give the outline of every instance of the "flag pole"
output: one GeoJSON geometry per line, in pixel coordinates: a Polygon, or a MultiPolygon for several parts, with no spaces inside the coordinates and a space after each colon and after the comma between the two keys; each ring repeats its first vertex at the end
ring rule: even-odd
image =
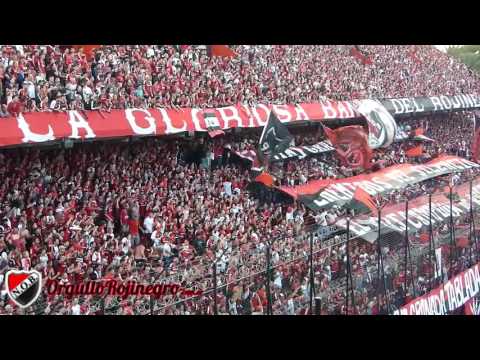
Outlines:
{"type": "MultiPolygon", "coordinates": [[[[416,297],[416,290],[414,278],[414,273],[413,264],[411,256],[410,244],[408,236],[408,220],[409,212],[408,214],[409,204],[409,200],[407,195],[406,208],[405,220],[406,238],[406,243],[407,247],[406,251],[408,252],[408,259],[410,267],[410,281],[412,288],[413,293],[413,297],[416,297]]],[[[405,274],[406,279],[407,278],[407,274],[405,274]]]]}
{"type": "Polygon", "coordinates": [[[314,279],[313,258],[313,242],[314,234],[315,233],[311,232],[310,237],[310,254],[309,258],[310,262],[310,292],[309,290],[310,295],[309,298],[310,314],[314,314],[313,309],[314,287],[314,279]]]}
{"type": "Polygon", "coordinates": [[[349,287],[350,285],[351,299],[353,309],[355,309],[355,301],[354,296],[353,281],[351,269],[350,254],[349,250],[350,232],[350,217],[347,217],[346,231],[347,235],[346,244],[346,253],[347,257],[346,272],[346,293],[345,297],[346,301],[345,307],[346,305],[346,315],[348,315],[349,293],[349,287]]]}
{"type": "Polygon", "coordinates": [[[475,222],[473,204],[473,180],[470,180],[470,201],[471,217],[472,229],[475,247],[475,261],[478,262],[479,251],[475,226],[475,222]]]}
{"type": "Polygon", "coordinates": [[[429,197],[429,230],[431,239],[432,247],[432,255],[434,259],[435,266],[434,269],[440,267],[439,272],[440,273],[442,278],[441,281],[443,281],[443,270],[441,262],[438,264],[435,252],[436,250],[435,237],[434,239],[432,220],[432,203],[431,201],[432,195],[430,192],[429,197]]]}
{"type": "Polygon", "coordinates": [[[214,298],[214,302],[213,307],[214,315],[216,315],[218,314],[217,305],[217,261],[214,261],[213,266],[213,271],[214,293],[213,291],[214,298]]]}
{"type": "Polygon", "coordinates": [[[429,291],[431,291],[433,287],[432,282],[435,275],[435,265],[433,265],[432,258],[432,253],[434,250],[433,240],[432,227],[432,194],[430,193],[428,194],[429,202],[429,264],[432,269],[433,272],[429,280],[429,291]]]}
{"type": "Polygon", "coordinates": [[[408,289],[408,262],[409,248],[408,227],[408,214],[409,204],[408,197],[407,197],[405,205],[405,258],[404,269],[405,273],[404,284],[405,293],[407,293],[408,289]]]}
{"type": "Polygon", "coordinates": [[[347,233],[346,250],[347,259],[346,270],[345,274],[346,278],[345,297],[345,315],[349,316],[348,315],[348,311],[349,295],[349,248],[348,250],[349,241],[350,221],[348,217],[347,216],[346,233],[347,233]]]}
{"type": "Polygon", "coordinates": [[[469,224],[469,262],[470,262],[469,266],[470,268],[473,264],[473,258],[472,254],[474,243],[472,237],[472,223],[473,213],[472,209],[473,205],[472,198],[472,183],[470,179],[469,184],[469,192],[470,198],[469,202],[470,208],[469,215],[470,219],[469,224]]]}
{"type": "Polygon", "coordinates": [[[267,264],[266,265],[266,285],[267,305],[267,315],[272,315],[271,299],[270,282],[270,274],[271,270],[270,265],[270,257],[271,259],[270,252],[270,247],[271,245],[269,239],[265,242],[267,243],[266,252],[266,260],[267,264]]]}
{"type": "Polygon", "coordinates": [[[455,248],[454,240],[453,225],[453,197],[452,192],[453,194],[453,188],[451,183],[449,184],[450,210],[450,262],[449,260],[450,266],[450,273],[449,277],[451,277],[453,270],[452,266],[453,262],[453,255],[455,248]]]}

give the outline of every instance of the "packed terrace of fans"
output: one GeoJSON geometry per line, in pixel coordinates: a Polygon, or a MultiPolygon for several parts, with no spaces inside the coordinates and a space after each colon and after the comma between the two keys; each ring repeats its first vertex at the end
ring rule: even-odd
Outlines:
{"type": "Polygon", "coordinates": [[[2,105],[0,116],[7,116],[10,102],[18,102],[24,111],[60,111],[68,109],[97,109],[108,111],[112,109],[162,107],[218,107],[236,104],[316,102],[321,99],[348,100],[359,98],[382,98],[468,94],[479,88],[479,77],[464,65],[431,46],[405,46],[399,45],[357,46],[372,62],[366,65],[350,54],[351,46],[318,45],[314,46],[298,45],[241,45],[231,47],[239,55],[233,58],[209,57],[204,46],[133,45],[112,45],[98,47],[88,58],[81,49],[57,46],[21,45],[17,46],[1,46],[0,73],[0,101],[2,105]]]}
{"type": "MultiPolygon", "coordinates": [[[[251,133],[191,141],[176,138],[144,139],[132,144],[110,143],[83,144],[64,150],[17,149],[0,151],[0,213],[2,219],[0,241],[0,274],[10,268],[37,269],[47,278],[54,278],[66,283],[105,279],[134,280],[144,283],[169,281],[181,283],[185,288],[212,289],[212,261],[217,258],[218,284],[227,286],[218,291],[218,313],[230,314],[265,313],[265,240],[275,238],[272,248],[273,279],[272,294],[274,313],[305,314],[308,307],[308,241],[304,238],[308,211],[300,204],[289,202],[270,191],[249,190],[252,179],[248,164],[223,147],[228,143],[237,146],[256,146],[261,129],[251,133]]],[[[466,69],[431,47],[415,47],[419,62],[407,56],[412,49],[398,46],[361,47],[375,59],[373,70],[361,64],[343,48],[330,46],[271,46],[233,47],[241,56],[241,60],[208,59],[201,50],[190,48],[179,53],[173,46],[129,47],[103,47],[93,64],[81,59],[76,66],[77,51],[57,55],[54,49],[45,47],[50,59],[44,64],[40,49],[23,46],[25,61],[13,59],[16,53],[2,47],[2,92],[3,112],[7,113],[7,102],[18,94],[28,110],[48,110],[53,99],[66,102],[65,108],[121,108],[131,106],[218,106],[241,102],[290,102],[315,101],[322,96],[337,99],[371,96],[385,97],[469,93],[479,81],[466,69]],[[150,81],[161,89],[150,96],[146,88],[150,81]],[[189,94],[174,96],[169,86],[189,94]],[[336,78],[339,68],[345,69],[345,79],[336,78]],[[292,66],[298,66],[298,72],[287,71],[292,66]],[[17,81],[24,67],[23,81],[17,81]],[[150,59],[149,66],[141,59],[150,59]],[[336,63],[326,59],[341,59],[336,63]]],[[[125,300],[108,297],[100,309],[92,296],[73,299],[43,295],[44,306],[38,312],[52,314],[135,313],[182,314],[213,313],[213,294],[171,306],[177,299],[166,297],[152,304],[148,299],[131,297],[125,300]]],[[[425,155],[413,161],[424,162],[434,155],[444,152],[469,158],[472,124],[470,113],[457,113],[405,120],[399,123],[415,128],[422,126],[435,142],[424,145],[425,155]]],[[[322,249],[321,240],[315,239],[315,288],[324,301],[323,313],[344,313],[344,292],[345,244],[322,249]]],[[[369,314],[386,313],[385,300],[376,293],[376,247],[357,239],[350,245],[356,292],[356,308],[349,313],[369,314]]],[[[298,184],[315,179],[353,175],[339,165],[333,152],[300,160],[280,162],[273,169],[279,184],[298,184]]],[[[403,289],[403,249],[386,247],[385,253],[390,305],[397,308],[411,298],[413,288],[403,289]]],[[[383,160],[385,166],[409,161],[404,150],[409,144],[404,142],[375,153],[375,161],[383,160]]],[[[427,289],[430,268],[421,262],[412,267],[418,294],[427,289]]],[[[320,227],[332,225],[345,214],[345,209],[334,208],[313,216],[320,227]]],[[[325,138],[319,127],[312,135],[311,129],[293,129],[298,144],[314,143],[325,138]]],[[[445,260],[445,273],[451,275],[466,267],[470,259],[464,253],[452,264],[445,260]]],[[[1,313],[20,313],[25,312],[9,301],[3,291],[0,306],[1,313]]],[[[409,198],[424,193],[428,182],[409,187],[409,198]]],[[[402,196],[404,191],[385,195],[383,201],[394,201],[402,196]]],[[[458,182],[466,181],[472,174],[464,173],[458,182]]],[[[55,102],[54,110],[64,109],[55,102]]]]}
{"type": "MultiPolygon", "coordinates": [[[[308,263],[305,259],[309,243],[299,235],[304,235],[307,210],[300,204],[276,200],[276,196],[260,197],[257,191],[247,191],[252,178],[247,165],[225,150],[216,156],[209,170],[204,160],[225,142],[224,138],[192,143],[177,139],[146,139],[133,144],[82,144],[66,150],[14,149],[1,152],[1,212],[4,230],[0,238],[1,268],[3,272],[8,268],[37,269],[47,278],[56,278],[65,282],[74,283],[89,279],[136,279],[148,283],[157,280],[177,282],[187,287],[207,290],[212,287],[212,261],[218,257],[218,285],[246,278],[241,286],[228,285],[229,291],[219,292],[218,310],[222,313],[264,312],[266,291],[257,283],[265,280],[263,275],[249,276],[265,270],[265,239],[277,238],[272,247],[272,263],[276,266],[273,295],[275,312],[302,313],[308,304],[308,263]],[[251,299],[258,295],[262,300],[263,306],[251,299]]],[[[321,250],[321,241],[315,241],[317,289],[328,289],[331,314],[342,312],[342,287],[336,288],[334,283],[341,278],[345,246],[334,246],[331,251],[321,250]]],[[[152,310],[163,313],[179,313],[212,312],[212,294],[204,296],[209,305],[202,307],[193,300],[178,307],[161,307],[174,299],[164,298],[152,309],[150,302],[143,298],[129,299],[111,307],[118,313],[148,313],[152,310]]],[[[352,248],[352,259],[355,277],[368,276],[358,294],[360,299],[366,288],[371,293],[375,287],[369,272],[376,273],[376,248],[358,240],[352,248]]],[[[432,136],[442,131],[456,133],[458,122],[466,134],[471,123],[451,121],[462,115],[451,113],[446,121],[442,115],[430,117],[426,134],[432,136]]],[[[53,296],[47,299],[47,313],[89,313],[89,299],[82,299],[82,307],[74,301],[53,296]]],[[[320,226],[334,225],[338,218],[345,215],[345,209],[333,209],[313,216],[320,226]]],[[[401,277],[402,267],[393,260],[401,257],[402,249],[392,250],[385,255],[396,271],[391,277],[401,277]]],[[[368,314],[367,306],[374,307],[373,311],[387,311],[380,306],[382,299],[372,306],[370,298],[355,311],[368,314]]],[[[312,158],[294,161],[297,171],[308,174],[312,158]]],[[[410,198],[424,193],[427,182],[409,187],[410,198]]],[[[385,195],[384,200],[393,201],[402,196],[403,191],[385,195]]],[[[318,158],[335,164],[335,156],[331,153],[318,158]]],[[[425,279],[424,268],[414,275],[425,279]]],[[[456,154],[456,148],[446,148],[447,153],[456,154]]],[[[460,144],[466,138],[458,135],[456,142],[460,144]]],[[[392,288],[391,297],[397,296],[397,288],[392,288]]],[[[336,172],[332,176],[343,177],[342,173],[336,172]]],[[[378,153],[379,158],[391,156],[378,153]]],[[[392,157],[400,159],[398,151],[392,157]]],[[[6,309],[14,310],[11,303],[6,309]]],[[[282,165],[288,167],[291,161],[282,165]]]]}

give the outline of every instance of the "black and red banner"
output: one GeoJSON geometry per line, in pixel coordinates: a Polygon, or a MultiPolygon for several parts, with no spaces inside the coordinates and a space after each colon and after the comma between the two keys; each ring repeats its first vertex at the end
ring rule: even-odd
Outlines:
{"type": "MultiPolygon", "coordinates": [[[[37,143],[67,139],[93,139],[136,136],[158,136],[195,131],[204,132],[209,130],[201,108],[166,109],[162,108],[152,108],[150,109],[134,109],[116,110],[106,113],[98,111],[86,111],[46,112],[24,113],[4,118],[0,122],[0,147],[30,143],[37,143]]],[[[362,116],[356,109],[357,105],[350,101],[326,101],[315,103],[303,103],[295,105],[271,105],[259,104],[252,107],[239,104],[226,107],[210,109],[217,117],[219,129],[224,130],[240,127],[247,128],[264,127],[272,109],[282,123],[291,123],[301,121],[316,121],[361,118],[362,116]]],[[[480,109],[480,97],[476,95],[459,95],[453,96],[388,99],[379,101],[391,115],[473,109],[480,109]]]]}
{"type": "Polygon", "coordinates": [[[403,189],[407,186],[436,177],[456,172],[461,172],[468,169],[480,166],[480,165],[459,157],[446,155],[442,155],[425,164],[420,165],[402,164],[389,167],[383,169],[369,174],[363,174],[349,178],[337,179],[329,179],[312,181],[306,184],[292,187],[283,186],[278,189],[293,197],[293,198],[302,202],[309,208],[316,211],[331,207],[334,205],[343,206],[352,200],[355,191],[358,185],[372,196],[399,189],[403,189]]]}
{"type": "Polygon", "coordinates": [[[480,262],[450,279],[445,283],[436,288],[424,295],[413,300],[393,313],[395,315],[446,315],[466,305],[465,310],[465,314],[478,315],[478,295],[480,292],[480,262]]]}
{"type": "MultiPolygon", "coordinates": [[[[429,211],[429,199],[428,195],[424,195],[409,201],[408,220],[408,229],[411,234],[427,231],[430,223],[429,211]]],[[[405,233],[406,208],[405,201],[397,204],[387,206],[382,209],[382,213],[380,225],[382,234],[396,232],[401,234],[405,233]]],[[[349,226],[352,237],[360,237],[367,241],[372,243],[376,241],[378,237],[378,220],[377,213],[373,213],[368,215],[359,215],[350,220],[349,226]]],[[[449,192],[441,190],[432,194],[432,226],[437,226],[444,223],[450,219],[450,207],[449,192]]],[[[468,214],[470,210],[470,184],[466,183],[454,188],[459,197],[452,205],[452,217],[455,219],[468,214]]],[[[472,202],[474,209],[480,208],[480,179],[475,179],[472,185],[472,202]]],[[[341,219],[335,224],[340,228],[346,229],[347,224],[345,219],[341,219]]],[[[421,241],[429,241],[428,235],[424,233],[427,237],[423,239],[421,234],[421,241]]],[[[465,246],[460,241],[459,246],[465,246]]]]}
{"type": "MultiPolygon", "coordinates": [[[[334,150],[329,141],[323,141],[313,145],[297,146],[293,146],[288,148],[284,151],[272,156],[270,161],[273,162],[289,160],[291,159],[300,160],[310,156],[330,152],[334,150]]],[[[256,154],[255,150],[249,149],[251,150],[233,151],[236,155],[244,159],[249,160],[253,162],[255,160],[256,154]]]]}

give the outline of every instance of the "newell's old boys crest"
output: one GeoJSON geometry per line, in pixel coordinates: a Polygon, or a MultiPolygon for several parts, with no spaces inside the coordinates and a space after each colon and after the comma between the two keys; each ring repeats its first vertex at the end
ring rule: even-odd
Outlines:
{"type": "Polygon", "coordinates": [[[365,99],[355,101],[354,104],[358,112],[364,116],[367,122],[369,130],[368,140],[369,146],[373,149],[390,147],[396,136],[397,130],[397,124],[392,116],[379,101],[365,99]]]}
{"type": "Polygon", "coordinates": [[[13,301],[19,306],[24,308],[29,306],[35,302],[39,295],[41,290],[41,275],[37,270],[25,271],[9,270],[6,275],[6,287],[7,293],[12,301],[13,301]]]}

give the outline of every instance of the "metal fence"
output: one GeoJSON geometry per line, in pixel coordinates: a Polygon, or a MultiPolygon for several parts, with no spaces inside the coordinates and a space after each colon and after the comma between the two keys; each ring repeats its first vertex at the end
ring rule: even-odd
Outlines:
{"type": "MultiPolygon", "coordinates": [[[[470,191],[463,185],[432,194],[427,198],[436,200],[430,208],[430,214],[435,214],[447,197],[450,209],[450,216],[428,216],[431,223],[413,231],[388,231],[382,226],[361,237],[339,226],[305,226],[290,238],[290,251],[276,248],[276,243],[287,240],[285,235],[265,240],[248,256],[255,256],[255,262],[246,266],[240,260],[235,264],[220,266],[218,252],[215,259],[205,260],[197,265],[200,276],[182,284],[186,288],[201,290],[201,294],[189,297],[181,296],[150,297],[134,300],[139,302],[134,313],[146,315],[189,314],[211,315],[218,314],[240,315],[245,314],[333,314],[370,313],[370,302],[377,306],[380,313],[389,314],[404,303],[407,296],[419,296],[480,260],[479,234],[475,226],[478,221],[477,206],[480,202],[480,192],[472,184],[470,191]],[[442,247],[442,264],[440,269],[435,251],[442,247]],[[365,238],[371,238],[377,230],[380,236],[370,244],[365,238]],[[237,271],[231,277],[225,269],[234,267],[237,271]],[[365,261],[360,260],[363,252],[369,255],[365,261]],[[400,286],[394,280],[403,274],[400,286]]],[[[93,297],[88,300],[91,312],[99,314],[119,314],[121,299],[114,296],[93,297]]],[[[152,282],[182,282],[182,274],[187,268],[180,268],[173,274],[150,271],[152,282]]],[[[47,306],[46,294],[25,313],[45,315],[47,306]]],[[[412,208],[405,218],[406,222],[421,215],[412,208]]],[[[423,206],[414,199],[413,204],[423,206]]]]}

